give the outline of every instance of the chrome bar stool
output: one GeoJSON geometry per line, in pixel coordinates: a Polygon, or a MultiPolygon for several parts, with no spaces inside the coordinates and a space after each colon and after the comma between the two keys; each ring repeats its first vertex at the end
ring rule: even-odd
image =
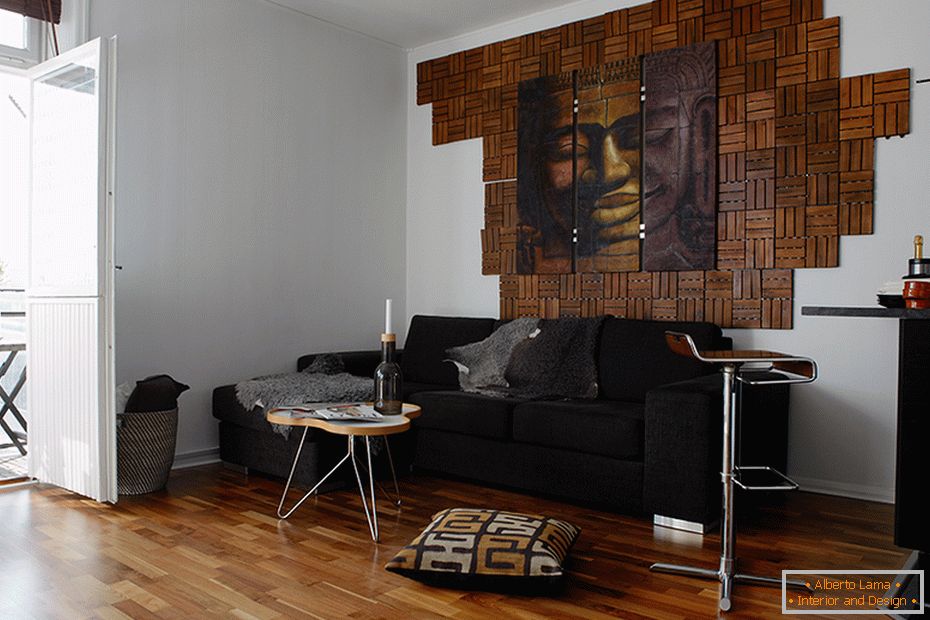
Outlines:
{"type": "MultiPolygon", "coordinates": [[[[719,568],[713,569],[663,563],[656,563],[649,567],[652,571],[685,575],[720,581],[719,608],[724,611],[731,610],[734,581],[764,585],[781,586],[781,578],[750,575],[736,572],[735,544],[736,540],[734,502],[736,487],[749,491],[795,490],[799,485],[783,474],[769,466],[743,466],[736,463],[738,448],[739,393],[741,383],[751,385],[809,383],[817,378],[817,363],[809,358],[767,351],[699,351],[689,334],[668,331],[666,335],[666,343],[675,353],[719,366],[723,376],[722,488],[723,492],[721,523],[721,551],[719,568]],[[747,376],[743,374],[752,371],[769,371],[764,374],[747,376]],[[767,476],[769,482],[751,480],[767,476]]],[[[788,580],[786,586],[808,590],[804,582],[788,580]]]]}

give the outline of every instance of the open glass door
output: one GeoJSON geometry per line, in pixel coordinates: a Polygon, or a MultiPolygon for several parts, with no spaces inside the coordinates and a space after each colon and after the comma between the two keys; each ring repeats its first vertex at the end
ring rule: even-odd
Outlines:
{"type": "Polygon", "coordinates": [[[29,272],[26,308],[28,324],[26,342],[29,359],[28,399],[32,416],[29,432],[29,474],[41,482],[51,483],[100,501],[116,501],[115,431],[113,345],[113,113],[115,40],[96,39],[31,69],[31,176],[29,272]]]}
{"type": "Polygon", "coordinates": [[[24,386],[27,375],[27,355],[25,351],[25,288],[27,270],[26,247],[27,186],[29,175],[29,124],[26,109],[29,103],[29,82],[22,71],[0,68],[0,485],[27,482],[28,417],[28,403],[24,386]]]}

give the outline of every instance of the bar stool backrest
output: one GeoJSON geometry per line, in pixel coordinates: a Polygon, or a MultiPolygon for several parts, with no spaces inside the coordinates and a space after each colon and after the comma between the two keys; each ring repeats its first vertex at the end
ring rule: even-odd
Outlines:
{"type": "Polygon", "coordinates": [[[693,340],[689,334],[679,332],[667,331],[665,332],[667,344],[672,351],[680,355],[693,358],[702,361],[700,354],[693,340]]]}
{"type": "Polygon", "coordinates": [[[766,365],[766,369],[780,376],[780,378],[765,378],[758,380],[740,377],[741,382],[752,384],[761,383],[809,383],[817,378],[818,371],[816,362],[810,358],[763,350],[738,350],[700,351],[689,334],[671,331],[666,331],[666,342],[670,349],[678,354],[704,362],[738,367],[744,364],[766,365]]]}

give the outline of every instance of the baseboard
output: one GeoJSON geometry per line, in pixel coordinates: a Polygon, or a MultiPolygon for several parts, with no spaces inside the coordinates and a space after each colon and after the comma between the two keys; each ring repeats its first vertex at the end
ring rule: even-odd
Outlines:
{"type": "MultiPolygon", "coordinates": [[[[890,504],[894,504],[893,489],[877,486],[852,484],[793,475],[791,476],[800,486],[800,490],[810,492],[890,504]]],[[[221,462],[218,447],[176,454],[172,469],[182,469],[221,462]]]]}
{"type": "Polygon", "coordinates": [[[800,485],[800,490],[810,492],[890,504],[894,503],[892,487],[887,487],[854,484],[799,476],[791,474],[791,478],[800,485]]]}
{"type": "Polygon", "coordinates": [[[172,468],[173,470],[193,467],[220,462],[219,447],[205,449],[176,454],[172,468]]]}

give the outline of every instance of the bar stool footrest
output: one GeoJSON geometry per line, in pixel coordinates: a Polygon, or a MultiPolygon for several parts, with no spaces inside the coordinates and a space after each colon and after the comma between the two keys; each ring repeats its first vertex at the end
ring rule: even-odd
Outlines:
{"type": "Polygon", "coordinates": [[[799,484],[775,468],[767,466],[740,466],[735,469],[734,484],[747,491],[790,491],[799,489],[799,484]]]}
{"type": "Polygon", "coordinates": [[[810,377],[793,373],[772,369],[749,370],[741,369],[740,373],[735,379],[741,383],[749,385],[769,385],[809,383],[813,381],[810,377]]]}

